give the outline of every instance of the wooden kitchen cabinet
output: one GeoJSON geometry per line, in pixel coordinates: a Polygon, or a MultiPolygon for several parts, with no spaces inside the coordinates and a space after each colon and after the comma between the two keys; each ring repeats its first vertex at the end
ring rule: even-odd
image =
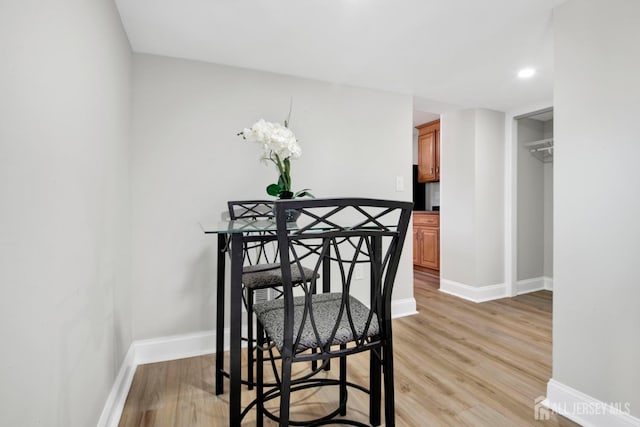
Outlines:
{"type": "Polygon", "coordinates": [[[413,258],[415,266],[421,267],[435,272],[439,272],[439,214],[430,212],[414,212],[413,231],[413,247],[414,251],[413,258]]]}
{"type": "Polygon", "coordinates": [[[418,182],[436,182],[440,180],[440,120],[436,120],[416,127],[419,131],[418,142],[418,182]]]}

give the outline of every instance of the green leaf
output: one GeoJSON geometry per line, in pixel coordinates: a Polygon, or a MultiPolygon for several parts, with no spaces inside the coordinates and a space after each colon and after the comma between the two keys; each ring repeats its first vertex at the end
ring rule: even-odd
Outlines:
{"type": "Polygon", "coordinates": [[[282,191],[281,187],[277,184],[269,184],[271,185],[267,186],[266,190],[269,195],[277,197],[278,196],[279,196],[282,191]]]}
{"type": "Polygon", "coordinates": [[[315,196],[308,191],[311,189],[304,189],[295,193],[294,198],[301,197],[308,197],[315,198],[315,196]]]}

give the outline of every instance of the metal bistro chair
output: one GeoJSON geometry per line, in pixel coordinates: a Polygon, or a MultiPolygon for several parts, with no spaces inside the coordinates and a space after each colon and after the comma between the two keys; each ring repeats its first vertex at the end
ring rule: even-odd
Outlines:
{"type": "Polygon", "coordinates": [[[391,312],[391,294],[412,210],[412,202],[365,199],[285,200],[275,202],[278,239],[283,283],[283,298],[255,304],[254,308],[258,321],[258,350],[256,400],[251,404],[257,407],[257,425],[262,427],[264,415],[278,422],[280,426],[342,424],[368,426],[361,421],[346,419],[348,387],[369,393],[369,423],[374,426],[381,425],[381,374],[384,373],[384,402],[386,427],[395,425],[391,312]],[[327,385],[339,387],[336,409],[313,420],[292,420],[290,414],[291,392],[327,385]],[[319,375],[321,367],[312,375],[292,379],[292,363],[307,361],[323,361],[324,366],[331,358],[339,358],[339,380],[319,375]],[[347,381],[347,356],[369,351],[370,367],[370,381],[368,387],[347,381]],[[269,364],[274,368],[275,386],[264,383],[264,351],[274,347],[280,352],[280,367],[272,357],[269,364]],[[331,267],[331,293],[317,293],[317,274],[329,258],[331,267]],[[300,213],[296,228],[286,230],[286,211],[292,208],[300,213]],[[369,268],[370,281],[355,282],[356,269],[369,268]],[[264,407],[265,403],[280,398],[278,415],[264,407]],[[295,267],[305,275],[301,281],[293,280],[295,267]],[[313,271],[309,275],[303,263],[313,271]]]}
{"type": "MultiPolygon", "coordinates": [[[[273,290],[272,298],[279,298],[282,294],[281,290],[282,280],[277,247],[276,234],[272,230],[258,233],[253,233],[250,239],[245,240],[243,246],[243,272],[242,276],[244,305],[247,311],[247,356],[248,362],[247,384],[249,389],[253,389],[254,381],[254,357],[253,308],[257,293],[262,295],[257,300],[269,300],[269,289],[273,290]]],[[[273,201],[265,200],[247,200],[243,201],[228,201],[228,208],[230,220],[243,220],[254,221],[273,219],[273,201]]],[[[299,283],[302,279],[302,274],[294,267],[292,271],[292,279],[294,283],[299,283]]],[[[304,273],[307,278],[313,273],[307,269],[304,273]]]]}

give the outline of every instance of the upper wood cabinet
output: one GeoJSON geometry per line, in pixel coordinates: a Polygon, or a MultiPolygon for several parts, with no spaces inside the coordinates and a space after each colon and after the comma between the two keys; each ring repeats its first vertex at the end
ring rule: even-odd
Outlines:
{"type": "Polygon", "coordinates": [[[435,182],[440,180],[440,120],[436,120],[416,127],[419,131],[418,142],[418,182],[435,182]]]}

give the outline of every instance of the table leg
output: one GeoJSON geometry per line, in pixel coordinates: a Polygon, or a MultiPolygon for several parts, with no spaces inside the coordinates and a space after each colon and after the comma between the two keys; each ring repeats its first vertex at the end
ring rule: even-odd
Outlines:
{"type": "Polygon", "coordinates": [[[224,379],[223,375],[224,365],[223,361],[224,353],[224,323],[225,315],[224,311],[225,305],[225,267],[226,253],[225,255],[226,237],[224,234],[218,234],[217,245],[217,285],[216,324],[216,340],[215,373],[215,394],[220,396],[224,391],[224,379]]]}
{"type": "MultiPolygon", "coordinates": [[[[329,247],[327,253],[324,257],[322,264],[322,273],[323,293],[331,293],[331,258],[330,260],[331,252],[331,247],[329,247]]],[[[325,367],[325,371],[330,371],[331,367],[331,360],[328,360],[325,367]]],[[[313,368],[315,369],[315,365],[313,368]]]]}
{"type": "Polygon", "coordinates": [[[231,269],[230,292],[230,384],[229,413],[230,427],[240,427],[241,403],[241,350],[242,296],[242,266],[243,262],[242,255],[242,239],[243,237],[241,233],[234,233],[231,238],[231,269]]]}

